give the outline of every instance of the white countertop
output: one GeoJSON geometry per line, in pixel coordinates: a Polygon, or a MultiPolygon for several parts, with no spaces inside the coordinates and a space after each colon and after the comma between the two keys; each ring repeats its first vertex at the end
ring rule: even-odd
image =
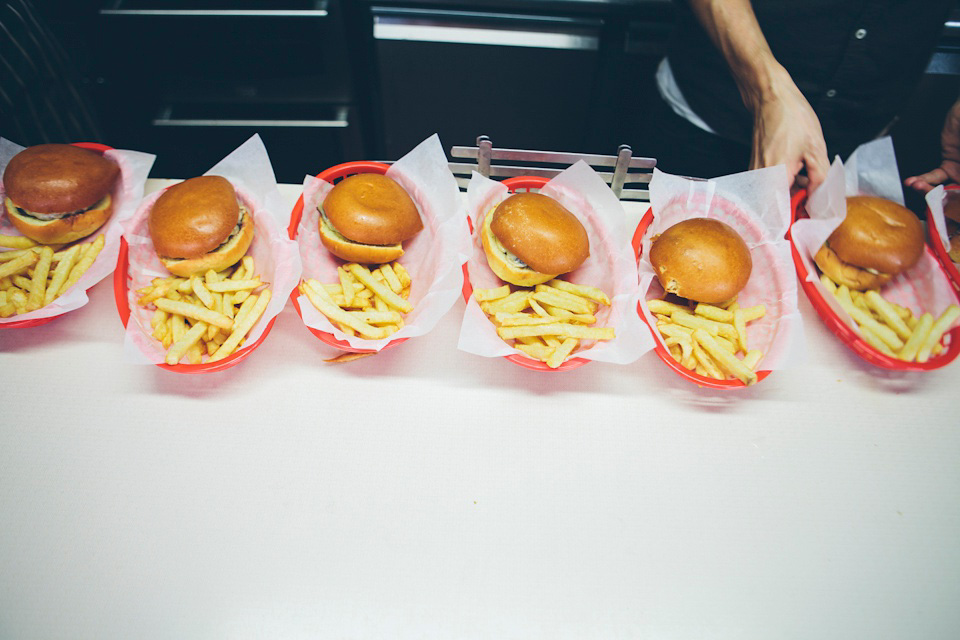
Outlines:
{"type": "MultiPolygon", "coordinates": [[[[928,374],[897,374],[870,367],[829,334],[800,292],[808,345],[808,361],[738,393],[699,389],[672,373],[652,352],[628,367],[595,363],[564,373],[534,373],[501,359],[483,359],[455,349],[464,303],[459,302],[432,333],[366,359],[332,367],[321,362],[331,351],[309,333],[289,304],[260,348],[240,364],[219,374],[189,376],[127,363],[110,280],[91,289],[89,305],[39,328],[0,331],[0,366],[4,403],[0,432],[0,638],[732,638],[954,639],[960,636],[960,423],[956,415],[960,363],[928,374]]],[[[286,185],[282,191],[292,207],[300,188],[286,185]]]]}

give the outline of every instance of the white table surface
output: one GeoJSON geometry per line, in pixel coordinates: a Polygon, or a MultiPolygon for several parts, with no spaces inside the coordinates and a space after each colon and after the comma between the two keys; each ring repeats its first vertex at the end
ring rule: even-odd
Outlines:
{"type": "MultiPolygon", "coordinates": [[[[237,366],[215,375],[187,376],[127,363],[109,279],[92,288],[89,305],[40,328],[0,331],[3,410],[0,425],[0,638],[509,638],[954,639],[960,637],[960,363],[928,374],[892,374],[865,364],[831,336],[803,298],[808,360],[735,394],[700,389],[677,377],[651,352],[629,367],[594,363],[569,372],[545,375],[455,349],[464,303],[459,302],[432,333],[370,358],[332,367],[321,362],[329,353],[287,305],[262,347],[237,366]]],[[[292,206],[300,188],[286,185],[282,191],[292,206]]]]}

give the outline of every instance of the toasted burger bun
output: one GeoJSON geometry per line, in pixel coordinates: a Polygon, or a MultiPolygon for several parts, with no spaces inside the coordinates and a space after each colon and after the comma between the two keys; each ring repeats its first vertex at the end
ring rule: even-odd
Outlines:
{"type": "Polygon", "coordinates": [[[691,218],[675,224],[654,239],[650,252],[650,259],[659,281],[666,292],[688,299],[709,304],[718,304],[731,299],[747,285],[752,269],[752,260],[748,247],[739,234],[730,226],[718,220],[703,218],[691,218]]]}
{"type": "Polygon", "coordinates": [[[4,204],[12,224],[24,235],[40,243],[51,244],[67,243],[90,235],[104,224],[112,213],[111,192],[120,173],[117,165],[96,152],[71,145],[45,144],[26,148],[11,159],[4,172],[3,179],[6,196],[4,204]]]}
{"type": "Polygon", "coordinates": [[[370,173],[352,175],[342,180],[329,192],[320,207],[319,230],[322,244],[332,253],[343,260],[365,263],[381,263],[395,260],[403,254],[401,243],[416,235],[423,227],[419,212],[413,200],[399,184],[385,175],[370,173]]]}
{"type": "Polygon", "coordinates": [[[859,291],[881,287],[896,276],[914,266],[923,254],[923,229],[917,217],[908,209],[898,204],[882,198],[870,196],[847,197],[847,214],[843,223],[836,229],[816,255],[814,259],[820,270],[837,283],[859,291]]]}
{"type": "Polygon", "coordinates": [[[233,265],[245,255],[252,241],[255,229],[252,216],[238,200],[235,190],[228,180],[219,176],[201,176],[184,181],[167,189],[157,200],[149,213],[148,227],[157,255],[172,274],[187,277],[203,273],[210,269],[218,271],[233,265]]]}
{"type": "Polygon", "coordinates": [[[485,215],[481,232],[481,239],[488,263],[496,275],[504,281],[521,286],[531,286],[545,282],[561,274],[576,270],[589,256],[589,240],[585,229],[576,216],[550,197],[535,193],[519,193],[510,196],[485,215]]]}

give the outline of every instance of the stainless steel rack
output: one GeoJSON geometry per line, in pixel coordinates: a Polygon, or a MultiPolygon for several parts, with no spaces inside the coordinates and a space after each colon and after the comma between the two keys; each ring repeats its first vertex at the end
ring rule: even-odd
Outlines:
{"type": "Polygon", "coordinates": [[[473,171],[490,178],[498,179],[524,175],[552,177],[578,161],[583,160],[595,169],[621,200],[649,201],[648,187],[656,162],[654,158],[634,157],[630,145],[620,145],[616,155],[605,155],[495,148],[489,137],[482,135],[477,138],[476,147],[456,146],[451,149],[451,157],[469,159],[474,162],[451,162],[449,166],[461,188],[465,188],[473,171]]]}

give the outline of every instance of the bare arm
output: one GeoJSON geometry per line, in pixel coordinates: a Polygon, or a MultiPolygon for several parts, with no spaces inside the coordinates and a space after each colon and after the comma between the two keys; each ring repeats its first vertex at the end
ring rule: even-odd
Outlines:
{"type": "Polygon", "coordinates": [[[960,183],[960,100],[957,100],[948,112],[941,134],[942,161],[940,166],[926,173],[908,178],[904,181],[905,185],[924,193],[929,191],[938,185],[949,182],[960,183]]]}
{"type": "Polygon", "coordinates": [[[818,118],[785,69],[776,61],[758,24],[749,0],[689,0],[700,22],[724,57],[734,77],[745,105],[754,115],[751,168],[785,164],[791,183],[802,168],[806,168],[810,189],[817,187],[824,178],[829,165],[824,139],[818,118]]]}

